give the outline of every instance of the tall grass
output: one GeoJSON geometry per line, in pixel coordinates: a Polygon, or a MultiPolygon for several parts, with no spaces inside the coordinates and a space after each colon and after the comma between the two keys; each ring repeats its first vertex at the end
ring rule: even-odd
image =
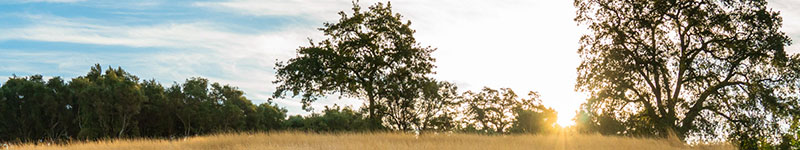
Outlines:
{"type": "Polygon", "coordinates": [[[331,134],[318,134],[298,132],[278,132],[276,133],[253,133],[223,134],[195,137],[178,140],[158,140],[144,139],[122,140],[105,140],[93,142],[75,142],[64,145],[38,145],[28,144],[6,147],[10,149],[57,150],[136,150],[140,149],[155,150],[249,150],[254,149],[273,150],[293,149],[306,150],[326,149],[335,150],[368,149],[386,149],[409,150],[429,149],[444,150],[450,149],[454,150],[493,149],[543,149],[548,150],[573,149],[620,150],[635,149],[633,150],[648,149],[658,150],[663,149],[704,149],[708,150],[727,149],[736,149],[728,144],[688,146],[675,139],[660,139],[613,137],[594,135],[584,135],[564,133],[545,135],[498,135],[494,136],[471,134],[429,134],[417,136],[412,134],[396,133],[353,133],[331,134]]]}

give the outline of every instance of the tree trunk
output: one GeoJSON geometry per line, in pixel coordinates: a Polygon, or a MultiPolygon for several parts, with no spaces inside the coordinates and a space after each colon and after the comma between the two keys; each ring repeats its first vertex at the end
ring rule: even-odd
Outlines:
{"type": "Polygon", "coordinates": [[[377,121],[376,121],[377,119],[375,115],[375,105],[374,94],[370,93],[368,93],[369,108],[369,122],[368,120],[370,130],[374,129],[378,126],[375,125],[377,121]]]}

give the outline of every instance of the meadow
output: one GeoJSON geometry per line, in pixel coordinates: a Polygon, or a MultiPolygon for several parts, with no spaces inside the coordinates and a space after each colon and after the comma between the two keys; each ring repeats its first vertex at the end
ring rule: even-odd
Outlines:
{"type": "Polygon", "coordinates": [[[674,138],[661,139],[617,137],[613,136],[589,135],[566,133],[561,133],[542,135],[489,135],[467,134],[425,134],[418,136],[414,134],[398,133],[357,133],[323,134],[296,132],[277,132],[275,133],[248,133],[222,134],[193,137],[177,140],[130,139],[124,140],[104,140],[88,142],[74,142],[64,145],[28,144],[6,147],[8,149],[57,150],[129,150],[152,149],[189,150],[249,150],[253,149],[274,150],[294,149],[301,150],[315,150],[319,149],[340,150],[363,149],[382,149],[413,150],[426,149],[449,150],[496,149],[543,149],[548,150],[583,149],[608,150],[623,150],[632,149],[636,150],[687,149],[718,150],[737,149],[727,144],[699,145],[687,145],[674,138]]]}

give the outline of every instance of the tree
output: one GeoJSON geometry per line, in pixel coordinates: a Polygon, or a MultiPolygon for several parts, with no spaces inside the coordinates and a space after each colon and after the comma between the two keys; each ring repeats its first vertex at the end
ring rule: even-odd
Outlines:
{"type": "Polygon", "coordinates": [[[176,111],[176,108],[174,104],[170,102],[167,96],[166,89],[159,83],[154,80],[146,80],[140,84],[143,94],[148,98],[142,103],[141,112],[136,118],[140,129],[138,134],[141,136],[150,137],[167,137],[172,136],[178,133],[178,129],[176,127],[178,122],[175,115],[176,111]]]}
{"type": "Polygon", "coordinates": [[[74,135],[77,131],[73,120],[75,119],[77,112],[73,108],[75,105],[73,94],[64,81],[61,77],[52,77],[45,84],[46,88],[42,89],[45,94],[45,102],[41,104],[45,106],[45,114],[48,118],[47,131],[45,138],[51,140],[56,140],[74,135]]]}
{"type": "Polygon", "coordinates": [[[238,88],[232,87],[227,85],[223,86],[217,83],[213,83],[215,84],[211,84],[211,90],[210,97],[215,100],[216,105],[221,103],[219,115],[217,116],[221,124],[220,128],[228,130],[235,130],[244,129],[246,124],[246,114],[254,114],[255,110],[255,106],[248,100],[243,96],[244,92],[237,89],[238,88]]]}
{"type": "Polygon", "coordinates": [[[578,52],[583,60],[578,68],[577,89],[591,94],[583,110],[595,116],[610,116],[626,127],[620,134],[639,134],[665,136],[668,130],[674,130],[680,138],[692,135],[728,136],[732,139],[742,141],[749,137],[762,137],[775,141],[783,131],[779,128],[781,123],[786,123],[798,113],[790,110],[797,107],[797,72],[791,72],[792,63],[783,48],[791,41],[780,29],[781,19],[778,13],[767,8],[764,0],[733,1],[729,0],[667,0],[645,1],[587,0],[575,0],[575,5],[578,9],[576,21],[588,27],[591,32],[581,38],[578,52]]]}
{"type": "Polygon", "coordinates": [[[397,130],[437,130],[442,131],[454,127],[454,115],[453,111],[458,107],[457,99],[458,95],[456,86],[452,83],[430,79],[415,79],[411,76],[401,74],[389,76],[389,80],[399,80],[386,85],[388,87],[381,92],[386,96],[385,100],[381,102],[379,113],[383,118],[388,127],[397,130]]]}
{"type": "Polygon", "coordinates": [[[439,131],[447,131],[451,130],[456,126],[455,121],[455,116],[458,114],[457,109],[460,103],[456,100],[460,97],[457,92],[457,88],[454,83],[439,81],[432,81],[434,82],[429,82],[422,88],[423,92],[422,91],[423,98],[419,100],[415,103],[416,113],[420,121],[417,126],[419,130],[424,131],[430,130],[439,131]]]}
{"type": "Polygon", "coordinates": [[[275,130],[284,129],[284,120],[286,117],[287,110],[283,108],[278,107],[277,104],[271,104],[271,102],[266,102],[268,103],[263,103],[258,106],[254,115],[248,115],[248,120],[252,130],[256,130],[256,131],[260,130],[267,131],[275,130]]]}
{"type": "MultiPolygon", "coordinates": [[[[86,77],[82,77],[74,78],[70,82],[69,87],[74,95],[76,104],[74,108],[77,112],[77,116],[75,121],[78,125],[79,131],[76,135],[77,138],[86,139],[93,139],[98,138],[105,135],[100,127],[99,123],[97,122],[99,115],[96,110],[101,110],[99,109],[95,109],[96,105],[94,104],[97,99],[92,91],[90,91],[93,86],[88,78],[95,73],[99,73],[101,71],[94,68],[92,70],[86,77]]],[[[94,76],[95,78],[98,76],[94,76]]]]}
{"type": "Polygon", "coordinates": [[[186,97],[182,91],[181,84],[175,83],[169,88],[167,88],[165,92],[169,103],[174,106],[175,117],[176,117],[182,126],[178,129],[182,129],[183,133],[182,136],[190,136],[193,130],[192,120],[196,115],[195,110],[197,109],[198,103],[194,101],[190,101],[185,98],[186,97]]]}
{"type": "Polygon", "coordinates": [[[78,136],[82,138],[117,137],[124,137],[133,131],[138,130],[137,123],[134,117],[140,113],[141,105],[146,99],[141,90],[138,82],[139,78],[127,72],[120,68],[116,69],[108,68],[104,74],[99,64],[96,64],[86,76],[75,78],[71,81],[69,87],[75,95],[77,109],[79,129],[78,136]]]}
{"type": "Polygon", "coordinates": [[[0,89],[4,95],[0,110],[0,119],[4,119],[0,124],[0,140],[30,140],[55,139],[69,131],[69,120],[72,116],[67,109],[68,104],[57,96],[67,94],[62,87],[64,82],[59,78],[53,78],[46,82],[41,75],[34,75],[29,77],[11,77],[0,89]]]}
{"type": "Polygon", "coordinates": [[[353,13],[349,15],[343,12],[338,12],[341,17],[337,23],[325,23],[325,27],[320,29],[329,38],[317,43],[310,41],[311,46],[305,47],[300,47],[297,51],[298,56],[285,62],[276,62],[277,79],[274,83],[279,84],[273,97],[283,97],[290,92],[293,96],[302,95],[303,108],[307,110],[312,109],[308,106],[320,96],[337,93],[345,96],[363,98],[367,99],[370,120],[375,121],[381,119],[376,116],[376,104],[387,97],[380,91],[385,91],[386,85],[393,84],[386,78],[392,75],[401,73],[421,79],[428,74],[432,73],[434,59],[430,55],[435,49],[428,47],[423,47],[418,44],[413,36],[414,31],[410,27],[410,22],[403,23],[401,20],[402,16],[393,12],[390,3],[385,5],[378,3],[370,7],[368,11],[362,11],[358,5],[353,3],[353,13]]]}
{"type": "Polygon", "coordinates": [[[208,80],[203,78],[194,77],[186,80],[183,84],[172,89],[172,97],[177,100],[178,112],[176,115],[183,125],[184,131],[184,135],[199,134],[210,132],[219,122],[217,122],[214,117],[219,114],[216,112],[215,101],[210,98],[209,95],[208,80]]]}
{"type": "Polygon", "coordinates": [[[80,98],[84,102],[82,108],[85,109],[83,116],[85,122],[100,130],[101,136],[116,135],[115,137],[123,137],[137,124],[132,118],[140,112],[142,102],[146,99],[139,86],[137,77],[127,72],[120,68],[114,69],[109,67],[103,75],[99,73],[103,71],[97,63],[85,77],[78,77],[83,78],[89,81],[77,81],[80,82],[88,82],[86,89],[80,93],[80,98]]]}
{"type": "Polygon", "coordinates": [[[146,99],[139,86],[137,77],[119,68],[117,69],[109,68],[104,75],[104,76],[97,81],[101,89],[97,90],[107,90],[102,94],[107,94],[105,98],[109,101],[109,105],[112,110],[108,113],[114,115],[109,118],[111,125],[108,126],[114,131],[117,131],[117,137],[122,137],[130,131],[131,126],[136,125],[136,124],[132,118],[140,112],[142,102],[146,99]]]}

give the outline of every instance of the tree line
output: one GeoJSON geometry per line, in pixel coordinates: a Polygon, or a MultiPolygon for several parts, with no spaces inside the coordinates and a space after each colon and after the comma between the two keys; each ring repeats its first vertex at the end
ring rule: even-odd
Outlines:
{"type": "MultiPolygon", "coordinates": [[[[243,91],[234,86],[211,83],[206,79],[197,77],[188,79],[181,83],[174,83],[170,86],[165,86],[153,80],[141,80],[136,76],[120,68],[115,69],[110,67],[103,71],[99,64],[92,67],[88,74],[65,81],[62,77],[54,77],[47,79],[40,75],[21,77],[13,76],[0,87],[0,121],[0,141],[13,142],[80,140],[106,138],[131,138],[142,137],[166,139],[225,132],[263,132],[285,130],[316,132],[412,131],[441,132],[446,131],[488,133],[541,133],[554,126],[555,113],[552,109],[543,107],[536,97],[529,100],[500,96],[496,90],[487,88],[478,96],[452,96],[445,98],[439,98],[443,102],[429,101],[416,105],[424,108],[407,112],[409,105],[385,110],[386,121],[374,126],[370,125],[364,110],[354,110],[348,107],[326,106],[322,112],[304,116],[299,115],[287,116],[287,110],[271,102],[260,104],[254,104],[245,96],[243,91]],[[491,103],[495,100],[514,101],[505,103],[511,106],[472,108],[467,108],[474,113],[461,120],[456,119],[461,113],[452,112],[464,106],[491,103]],[[503,118],[492,118],[499,114],[510,115],[503,118]],[[513,128],[510,121],[518,122],[513,128]],[[504,126],[489,126],[500,123],[504,126]]],[[[506,95],[514,93],[509,89],[503,89],[506,95]]]]}
{"type": "Polygon", "coordinates": [[[25,77],[12,77],[0,87],[0,124],[0,140],[5,141],[53,140],[74,139],[120,138],[139,137],[159,137],[164,138],[229,131],[267,131],[282,128],[281,122],[286,115],[286,110],[270,103],[255,105],[244,96],[244,92],[235,87],[213,83],[203,78],[190,78],[181,84],[175,83],[168,88],[153,80],[140,81],[138,77],[127,72],[120,68],[109,68],[103,71],[100,65],[96,65],[85,75],[66,81],[60,77],[54,77],[46,80],[40,75],[25,77]]]}

